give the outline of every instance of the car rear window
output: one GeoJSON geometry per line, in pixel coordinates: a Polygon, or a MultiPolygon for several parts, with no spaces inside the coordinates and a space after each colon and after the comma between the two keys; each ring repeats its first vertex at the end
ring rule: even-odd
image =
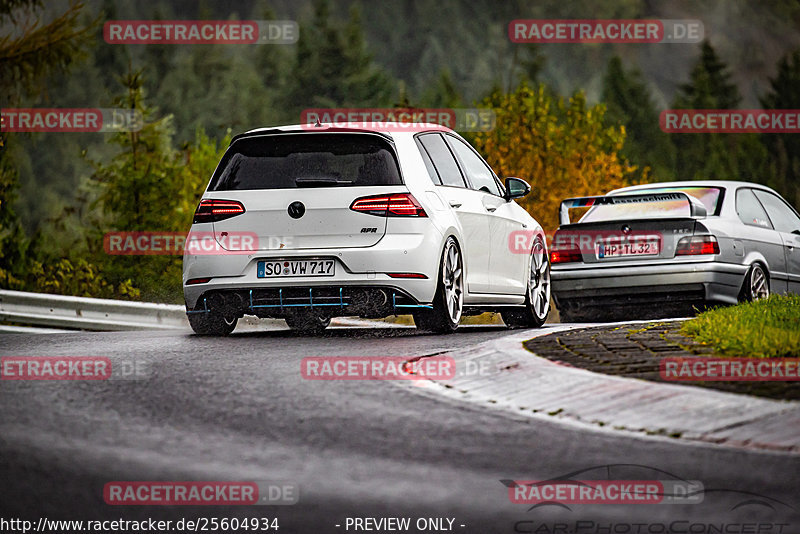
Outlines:
{"type": "Polygon", "coordinates": [[[306,133],[246,137],[235,141],[225,154],[212,179],[210,191],[280,189],[313,187],[381,186],[402,184],[398,164],[391,144],[379,136],[366,134],[327,134],[306,133]]]}
{"type": "MultiPolygon", "coordinates": [[[[601,205],[593,207],[581,218],[579,222],[593,222],[642,218],[660,218],[683,217],[689,216],[690,212],[688,204],[685,200],[669,200],[654,202],[642,202],[627,204],[601,205]]],[[[633,191],[620,192],[619,194],[644,194],[673,192],[680,191],[700,200],[705,207],[709,215],[717,215],[722,192],[721,188],[711,187],[666,187],[664,188],[640,189],[633,191]]]]}

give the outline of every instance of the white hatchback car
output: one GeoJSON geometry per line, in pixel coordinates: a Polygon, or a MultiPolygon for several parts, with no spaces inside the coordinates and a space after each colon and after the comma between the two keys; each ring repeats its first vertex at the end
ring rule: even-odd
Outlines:
{"type": "Polygon", "coordinates": [[[342,127],[319,125],[257,129],[235,137],[219,164],[197,208],[184,255],[183,284],[187,313],[193,330],[200,334],[224,335],[230,333],[244,314],[285,319],[292,329],[314,333],[325,329],[334,315],[374,318],[411,313],[418,328],[443,333],[454,332],[463,316],[498,310],[508,326],[535,327],[543,325],[550,307],[550,274],[546,244],[540,225],[512,200],[526,195],[531,189],[523,180],[508,177],[503,185],[479,154],[459,134],[436,125],[415,126],[414,132],[371,129],[352,124],[342,127]],[[511,246],[513,236],[522,232],[530,237],[511,246]]]}

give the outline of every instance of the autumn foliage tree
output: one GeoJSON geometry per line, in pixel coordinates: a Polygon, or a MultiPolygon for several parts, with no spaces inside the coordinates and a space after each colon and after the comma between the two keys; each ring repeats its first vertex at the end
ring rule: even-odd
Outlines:
{"type": "Polygon", "coordinates": [[[543,84],[534,88],[522,82],[515,91],[507,94],[497,91],[484,100],[481,105],[493,108],[496,114],[496,127],[491,131],[478,133],[470,137],[473,143],[501,177],[515,176],[527,180],[532,186],[532,193],[518,202],[541,223],[546,230],[554,230],[558,225],[558,206],[564,197],[602,194],[612,189],[631,184],[636,169],[619,156],[625,141],[625,127],[604,125],[605,105],[588,106],[583,93],[578,92],[566,101],[553,95],[543,84]]]}

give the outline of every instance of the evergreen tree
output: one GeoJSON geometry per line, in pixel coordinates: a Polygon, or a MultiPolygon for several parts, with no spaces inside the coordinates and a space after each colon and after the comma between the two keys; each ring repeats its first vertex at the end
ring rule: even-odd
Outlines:
{"type": "MultiPolygon", "coordinates": [[[[256,47],[254,61],[257,75],[266,91],[271,97],[272,102],[278,100],[279,96],[285,94],[287,84],[290,65],[293,58],[290,52],[290,47],[265,45],[256,47]]],[[[281,123],[293,122],[297,117],[273,106],[269,117],[264,117],[268,122],[281,123]]],[[[262,8],[254,18],[262,20],[274,20],[279,19],[271,8],[262,8]]]]}
{"type": "MultiPolygon", "coordinates": [[[[268,124],[275,114],[274,107],[275,91],[270,92],[264,85],[253,61],[248,57],[230,53],[230,45],[214,44],[194,45],[189,52],[159,83],[159,89],[155,98],[163,112],[173,115],[178,143],[191,142],[198,128],[202,128],[211,136],[217,139],[222,138],[229,128],[239,132],[268,124]]],[[[245,47],[250,45],[235,45],[245,47]]]]}
{"type": "Polygon", "coordinates": [[[205,187],[231,138],[229,129],[220,143],[208,137],[201,128],[197,130],[193,142],[187,143],[181,152],[173,147],[174,128],[172,115],[159,116],[158,110],[146,103],[142,71],[128,73],[122,80],[127,91],[117,99],[114,106],[139,111],[143,118],[142,128],[135,132],[119,132],[112,135],[107,142],[118,150],[108,163],[92,161],[94,171],[87,184],[91,192],[90,211],[84,222],[85,255],[91,257],[94,263],[101,266],[109,282],[123,288],[136,286],[145,300],[175,302],[181,301],[181,255],[124,256],[106,254],[103,248],[103,236],[110,231],[184,232],[189,229],[194,211],[205,187]]]}
{"type": "MultiPolygon", "coordinates": [[[[96,35],[97,43],[103,43],[96,47],[93,53],[94,57],[94,64],[98,69],[102,77],[103,86],[106,88],[114,87],[118,82],[119,77],[125,73],[131,60],[128,47],[123,45],[111,45],[104,42],[103,27],[99,26],[96,35]]],[[[116,3],[112,0],[103,0],[102,13],[103,20],[117,20],[117,8],[116,3]]]]}
{"type": "Polygon", "coordinates": [[[519,82],[525,82],[529,84],[535,84],[544,67],[545,61],[545,57],[539,53],[538,45],[532,44],[515,44],[513,48],[513,53],[508,77],[507,92],[511,92],[515,84],[519,82]]]}
{"type": "MultiPolygon", "coordinates": [[[[145,88],[147,94],[155,94],[164,79],[174,66],[176,55],[179,47],[168,44],[154,44],[147,44],[142,50],[141,63],[145,68],[143,72],[146,85],[145,88]]],[[[160,8],[156,8],[150,17],[153,20],[163,20],[169,17],[165,17],[160,8]]],[[[200,48],[205,49],[207,45],[200,45],[200,48]]]]}
{"type": "Polygon", "coordinates": [[[426,107],[435,108],[458,108],[463,106],[463,98],[455,85],[451,75],[449,69],[444,69],[440,72],[439,76],[423,94],[421,98],[421,105],[426,107]]]}
{"type": "Polygon", "coordinates": [[[286,97],[287,107],[298,114],[304,109],[318,107],[369,107],[386,106],[390,104],[393,84],[390,77],[374,63],[372,55],[368,52],[364,38],[359,9],[355,5],[351,8],[349,21],[343,26],[331,20],[329,0],[316,0],[314,4],[314,14],[310,23],[300,24],[300,33],[295,61],[291,71],[286,97]]]}
{"type": "Polygon", "coordinates": [[[603,83],[602,100],[607,106],[607,119],[609,124],[624,126],[626,131],[626,142],[620,154],[645,172],[648,167],[656,180],[666,180],[674,178],[675,150],[669,136],[659,129],[659,115],[655,108],[650,91],[638,70],[633,70],[626,72],[619,57],[615,55],[609,62],[603,83]]]}
{"type": "Polygon", "coordinates": [[[727,65],[719,58],[715,50],[707,39],[701,45],[701,54],[690,75],[690,82],[680,86],[680,91],[676,99],[675,107],[679,109],[735,109],[741,100],[737,87],[732,81],[727,65]]]}
{"type": "MultiPolygon", "coordinates": [[[[29,99],[36,99],[44,92],[46,79],[56,72],[63,72],[83,57],[85,47],[89,41],[94,24],[82,25],[79,21],[83,5],[74,3],[61,14],[48,23],[38,22],[43,7],[41,0],[12,0],[0,3],[0,25],[36,20],[33,24],[25,26],[21,34],[0,37],[0,108],[11,107],[29,99]]],[[[19,278],[27,275],[26,255],[28,246],[17,214],[14,209],[18,184],[18,171],[15,159],[14,140],[0,129],[0,283],[5,287],[21,288],[22,282],[19,278]]]]}
{"type": "Polygon", "coordinates": [[[126,87],[126,94],[115,100],[115,107],[139,111],[144,119],[143,127],[138,131],[114,133],[108,142],[120,148],[109,164],[94,163],[95,170],[92,179],[100,186],[98,199],[113,229],[131,231],[144,231],[156,229],[166,230],[170,203],[176,198],[177,186],[175,178],[177,171],[175,164],[177,153],[171,143],[174,132],[171,116],[156,118],[157,110],[146,105],[144,99],[142,72],[130,72],[121,79],[126,87]]]}
{"type": "MultiPolygon", "coordinates": [[[[787,200],[792,203],[796,208],[800,208],[800,140],[796,134],[763,134],[762,139],[768,150],[772,159],[775,176],[774,182],[770,184],[785,195],[787,200]]],[[[760,100],[764,109],[788,109],[795,110],[800,109],[800,49],[785,56],[779,61],[777,75],[770,79],[770,92],[760,100]]]]}
{"type": "MultiPolygon", "coordinates": [[[[671,135],[677,151],[676,178],[681,179],[753,179],[736,166],[736,155],[740,148],[739,134],[689,133],[671,135]]],[[[690,74],[690,82],[681,85],[673,106],[677,109],[734,109],[740,100],[738,89],[731,81],[727,66],[717,55],[711,44],[706,39],[701,46],[701,54],[690,74]]]]}
{"type": "Polygon", "coordinates": [[[175,280],[180,272],[180,256],[108,256],[103,249],[103,235],[109,231],[144,232],[184,231],[186,227],[179,224],[173,215],[178,205],[182,188],[180,169],[181,165],[180,154],[172,146],[173,129],[171,116],[157,117],[157,110],[145,104],[142,72],[130,72],[121,79],[127,91],[114,102],[115,107],[139,111],[143,118],[142,129],[134,132],[117,132],[110,137],[108,142],[119,150],[109,163],[90,161],[95,169],[88,183],[94,192],[92,217],[87,221],[86,242],[89,255],[103,267],[103,271],[112,283],[123,283],[130,279],[135,286],[145,289],[144,298],[161,301],[170,299],[175,290],[169,286],[158,289],[158,280],[169,279],[175,280]]]}

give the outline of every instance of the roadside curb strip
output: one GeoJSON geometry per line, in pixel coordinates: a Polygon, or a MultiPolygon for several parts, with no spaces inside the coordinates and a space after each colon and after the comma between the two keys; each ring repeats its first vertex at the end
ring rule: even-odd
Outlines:
{"type": "MultiPolygon", "coordinates": [[[[582,424],[596,429],[631,432],[650,437],[677,438],[732,447],[775,451],[800,455],[800,401],[780,401],[686,385],[657,383],[639,379],[601,374],[557,363],[538,356],[524,348],[523,343],[529,339],[562,331],[599,325],[583,324],[578,327],[574,325],[555,325],[538,330],[527,330],[487,342],[463,351],[445,354],[455,359],[457,368],[465,367],[467,361],[486,366],[489,374],[470,376],[458,376],[448,381],[424,381],[425,389],[453,398],[478,404],[488,404],[503,408],[512,413],[582,424]]],[[[617,324],[641,324],[653,321],[637,321],[617,324]]]]}

